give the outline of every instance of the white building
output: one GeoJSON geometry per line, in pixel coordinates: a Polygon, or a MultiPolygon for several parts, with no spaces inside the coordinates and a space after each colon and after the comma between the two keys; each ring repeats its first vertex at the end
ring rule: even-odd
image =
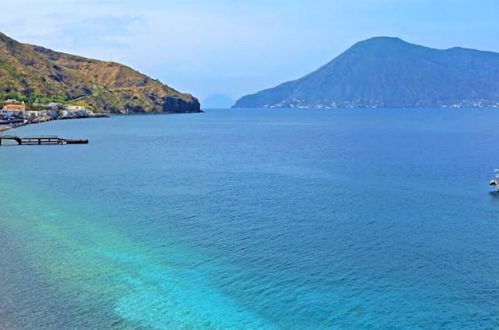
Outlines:
{"type": "Polygon", "coordinates": [[[44,110],[37,110],[39,111],[29,110],[31,111],[27,111],[27,115],[31,117],[44,117],[48,115],[48,111],[44,110]]]}
{"type": "Polygon", "coordinates": [[[3,102],[7,104],[7,103],[14,104],[21,104],[21,102],[16,99],[10,99],[3,101],[3,102]]]}
{"type": "Polygon", "coordinates": [[[65,109],[73,112],[80,111],[84,111],[87,109],[83,106],[67,105],[65,109]]]}

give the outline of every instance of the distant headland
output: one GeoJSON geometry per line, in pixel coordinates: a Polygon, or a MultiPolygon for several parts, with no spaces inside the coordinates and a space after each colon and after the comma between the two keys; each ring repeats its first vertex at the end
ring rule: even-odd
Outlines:
{"type": "Polygon", "coordinates": [[[358,108],[425,107],[499,107],[499,53],[460,48],[442,50],[430,48],[408,43],[398,38],[384,37],[376,37],[358,43],[324,66],[300,79],[282,84],[276,87],[243,97],[236,102],[234,108],[358,108]]]}
{"type": "Polygon", "coordinates": [[[0,32],[0,100],[14,99],[31,104],[47,104],[54,102],[65,104],[76,104],[97,113],[105,112],[125,114],[132,113],[185,113],[200,112],[200,102],[190,94],[181,93],[162,83],[121,64],[96,60],[58,52],[38,46],[20,43],[0,32]]]}

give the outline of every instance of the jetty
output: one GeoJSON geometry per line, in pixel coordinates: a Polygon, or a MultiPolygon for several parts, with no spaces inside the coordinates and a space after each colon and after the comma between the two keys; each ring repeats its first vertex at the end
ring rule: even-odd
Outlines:
{"type": "Polygon", "coordinates": [[[78,144],[88,144],[88,139],[69,139],[61,138],[57,136],[48,136],[26,137],[22,137],[11,135],[0,135],[0,146],[5,144],[5,142],[13,142],[18,144],[16,145],[55,145],[78,144]]]}

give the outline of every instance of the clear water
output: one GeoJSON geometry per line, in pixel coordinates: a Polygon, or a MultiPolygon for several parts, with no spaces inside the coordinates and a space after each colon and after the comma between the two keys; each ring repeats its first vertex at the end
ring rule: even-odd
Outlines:
{"type": "Polygon", "coordinates": [[[499,166],[499,112],[495,110],[402,110],[315,111],[222,110],[190,115],[116,117],[105,120],[60,121],[17,129],[18,135],[57,134],[65,137],[90,138],[91,144],[82,146],[1,147],[0,155],[0,328],[16,329],[63,328],[249,328],[317,329],[322,328],[413,328],[484,329],[499,328],[499,195],[493,194],[488,184],[494,168],[499,166]]]}

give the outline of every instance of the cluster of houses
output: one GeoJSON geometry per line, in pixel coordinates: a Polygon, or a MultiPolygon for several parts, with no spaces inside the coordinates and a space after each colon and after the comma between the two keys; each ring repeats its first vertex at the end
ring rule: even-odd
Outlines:
{"type": "Polygon", "coordinates": [[[0,110],[0,119],[4,124],[8,122],[26,124],[46,121],[58,119],[69,119],[95,117],[96,116],[93,111],[83,106],[65,105],[60,103],[38,104],[33,104],[28,110],[25,103],[14,99],[10,99],[3,102],[3,106],[0,110]]]}

